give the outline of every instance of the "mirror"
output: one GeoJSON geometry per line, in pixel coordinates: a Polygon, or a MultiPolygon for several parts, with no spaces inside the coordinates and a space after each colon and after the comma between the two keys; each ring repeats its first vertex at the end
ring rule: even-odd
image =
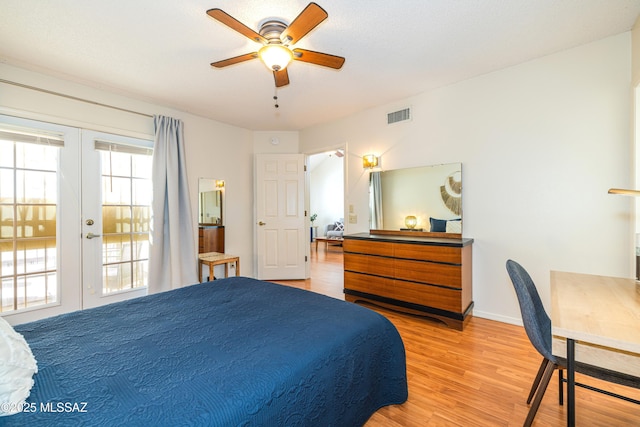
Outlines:
{"type": "Polygon", "coordinates": [[[462,163],[452,163],[439,165],[401,169],[377,172],[370,172],[370,229],[391,230],[462,233],[462,163]]]}
{"type": "Polygon", "coordinates": [[[224,218],[224,211],[223,207],[224,203],[224,182],[225,181],[207,178],[199,178],[199,225],[224,225],[223,216],[224,218]]]}

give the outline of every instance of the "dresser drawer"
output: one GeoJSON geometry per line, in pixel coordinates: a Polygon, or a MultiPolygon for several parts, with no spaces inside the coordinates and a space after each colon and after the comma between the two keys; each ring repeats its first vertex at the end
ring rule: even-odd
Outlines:
{"type": "Polygon", "coordinates": [[[462,261],[462,253],[461,248],[455,247],[437,246],[433,246],[410,244],[394,243],[394,255],[396,258],[409,259],[424,261],[430,261],[447,263],[460,265],[462,261]]]}
{"type": "Polygon", "coordinates": [[[360,254],[348,253],[344,253],[344,270],[347,271],[357,272],[381,276],[393,277],[395,269],[394,268],[394,261],[392,258],[388,258],[376,256],[371,256],[360,254]]]}
{"type": "Polygon", "coordinates": [[[396,259],[394,265],[394,276],[399,279],[444,286],[456,289],[460,289],[462,285],[462,280],[461,267],[456,265],[442,264],[430,262],[411,261],[411,260],[396,259]]]}
{"type": "Polygon", "coordinates": [[[462,310],[461,305],[461,291],[423,284],[412,283],[399,280],[395,280],[393,284],[393,292],[397,299],[430,307],[455,312],[459,312],[462,310]]]}
{"type": "Polygon", "coordinates": [[[355,240],[345,239],[343,243],[343,248],[345,252],[352,252],[356,253],[376,255],[392,257],[393,255],[393,243],[387,242],[382,242],[363,240],[355,240]]]}
{"type": "Polygon", "coordinates": [[[382,277],[370,276],[369,275],[345,271],[344,276],[344,287],[347,289],[366,293],[387,296],[385,297],[394,298],[387,293],[383,294],[378,293],[380,289],[392,289],[393,285],[394,279],[382,277]]]}
{"type": "Polygon", "coordinates": [[[401,281],[388,278],[371,276],[355,273],[345,271],[345,289],[357,291],[387,298],[453,312],[459,312],[462,310],[461,303],[461,293],[459,290],[443,288],[435,286],[401,281]]]}

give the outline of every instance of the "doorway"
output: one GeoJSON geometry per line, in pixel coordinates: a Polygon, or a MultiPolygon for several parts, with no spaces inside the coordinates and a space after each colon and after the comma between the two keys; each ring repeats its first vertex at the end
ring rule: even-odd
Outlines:
{"type": "Polygon", "coordinates": [[[146,294],[147,283],[149,196],[151,192],[150,157],[153,141],[95,132],[83,129],[8,116],[0,116],[0,313],[15,324],[146,294]]]}
{"type": "Polygon", "coordinates": [[[319,243],[314,239],[336,236],[345,231],[346,225],[344,221],[344,167],[345,169],[344,158],[345,151],[342,146],[325,152],[309,155],[308,161],[309,169],[309,201],[310,217],[314,219],[311,224],[309,239],[311,246],[311,262],[322,262],[326,258],[322,255],[331,252],[341,252],[342,248],[340,244],[319,243]]]}

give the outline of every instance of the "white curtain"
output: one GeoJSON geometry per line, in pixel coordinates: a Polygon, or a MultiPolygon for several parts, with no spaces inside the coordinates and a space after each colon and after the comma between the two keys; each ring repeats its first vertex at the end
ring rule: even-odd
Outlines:
{"type": "Polygon", "coordinates": [[[370,173],[370,213],[371,222],[370,227],[372,229],[383,229],[383,221],[382,198],[381,173],[378,171],[370,173]]]}
{"type": "Polygon", "coordinates": [[[155,133],[152,170],[153,193],[149,269],[149,294],[160,292],[197,283],[197,263],[186,167],[182,121],[164,116],[154,116],[155,133]]]}

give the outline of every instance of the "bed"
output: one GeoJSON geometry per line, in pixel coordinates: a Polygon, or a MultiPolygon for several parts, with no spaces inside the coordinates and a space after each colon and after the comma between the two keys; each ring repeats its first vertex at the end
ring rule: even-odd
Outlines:
{"type": "Polygon", "coordinates": [[[403,403],[407,398],[405,355],[403,343],[395,327],[384,317],[366,308],[311,292],[243,277],[232,277],[15,326],[15,330],[25,337],[38,363],[38,373],[33,376],[35,383],[21,413],[0,418],[0,426],[138,425],[267,426],[361,426],[379,407],[403,403]]]}

